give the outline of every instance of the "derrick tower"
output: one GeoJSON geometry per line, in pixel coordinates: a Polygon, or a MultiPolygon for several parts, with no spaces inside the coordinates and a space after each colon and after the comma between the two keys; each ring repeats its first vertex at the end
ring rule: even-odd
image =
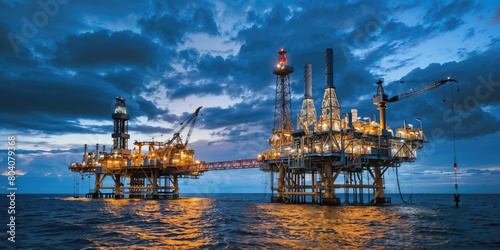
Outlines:
{"type": "Polygon", "coordinates": [[[128,148],[128,139],[131,137],[128,133],[128,121],[130,117],[127,113],[125,99],[117,97],[116,98],[115,111],[112,115],[112,119],[114,120],[114,131],[112,135],[113,141],[113,147],[112,152],[115,154],[121,154],[128,155],[132,152],[128,148]]]}
{"type": "Polygon", "coordinates": [[[279,60],[277,65],[273,72],[277,77],[276,80],[276,94],[275,105],[274,122],[273,135],[271,139],[269,139],[269,144],[275,149],[278,154],[284,149],[291,148],[291,134],[293,130],[290,87],[289,75],[294,72],[294,67],[288,66],[286,54],[286,50],[282,49],[278,52],[279,56],[279,60]]]}

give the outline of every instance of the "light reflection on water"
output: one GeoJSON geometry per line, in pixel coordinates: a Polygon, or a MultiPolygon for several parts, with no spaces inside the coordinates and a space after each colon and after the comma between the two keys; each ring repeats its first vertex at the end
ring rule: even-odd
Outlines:
{"type": "MultiPolygon", "coordinates": [[[[235,246],[257,248],[381,248],[385,247],[400,248],[414,247],[420,240],[427,240],[429,246],[441,246],[447,243],[446,239],[438,235],[424,235],[428,240],[413,234],[425,216],[432,216],[433,210],[414,206],[329,206],[259,203],[226,201],[208,198],[182,198],[175,200],[107,199],[100,201],[84,200],[88,202],[101,202],[99,212],[106,216],[105,220],[93,226],[97,234],[86,238],[92,247],[119,248],[127,246],[132,248],[151,247],[195,248],[209,247],[226,248],[235,246]]],[[[443,232],[438,222],[426,221],[423,228],[433,228],[433,232],[443,232]]]]}
{"type": "Polygon", "coordinates": [[[112,214],[114,219],[105,224],[95,225],[100,233],[94,238],[89,238],[95,247],[114,247],[118,248],[126,246],[131,248],[138,247],[153,247],[166,246],[178,248],[197,248],[209,245],[213,245],[215,242],[209,238],[211,225],[210,218],[205,214],[212,209],[214,200],[210,199],[194,198],[170,200],[130,200],[123,199],[119,200],[111,199],[106,199],[105,204],[102,208],[103,212],[112,214]],[[108,237],[113,240],[102,240],[108,237]]]}
{"type": "MultiPolygon", "coordinates": [[[[253,228],[256,232],[264,230],[267,238],[269,244],[284,246],[294,248],[306,248],[317,247],[321,248],[338,247],[364,248],[367,247],[392,245],[396,247],[406,247],[412,245],[408,242],[387,242],[388,234],[401,233],[399,237],[403,238],[412,232],[407,230],[408,225],[400,219],[400,215],[384,208],[372,206],[345,206],[335,207],[308,205],[266,204],[262,204],[257,207],[265,214],[264,222],[253,228]]],[[[394,234],[390,236],[394,240],[394,234]]]]}
{"type": "Polygon", "coordinates": [[[429,195],[414,196],[415,204],[380,206],[364,206],[344,205],[335,207],[311,205],[277,204],[269,203],[269,198],[258,194],[213,194],[206,198],[181,198],[176,200],[108,199],[63,199],[32,195],[19,196],[19,229],[19,247],[39,249],[57,247],[67,249],[98,248],[178,248],[182,249],[229,248],[305,249],[310,248],[326,249],[393,248],[397,249],[416,248],[453,248],[500,247],[500,241],[497,234],[500,222],[497,212],[500,205],[500,196],[463,195],[464,203],[460,209],[454,208],[449,196],[429,195]]]}

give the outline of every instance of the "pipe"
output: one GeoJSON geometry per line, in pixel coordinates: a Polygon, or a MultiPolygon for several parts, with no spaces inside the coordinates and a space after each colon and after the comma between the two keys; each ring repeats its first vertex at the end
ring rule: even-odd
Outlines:
{"type": "Polygon", "coordinates": [[[304,69],[304,99],[312,99],[312,65],[310,64],[305,64],[304,69]]]}
{"type": "Polygon", "coordinates": [[[87,144],[84,144],[84,156],[87,157],[87,144]]]}
{"type": "Polygon", "coordinates": [[[353,117],[351,112],[348,112],[347,115],[348,129],[352,129],[353,127],[352,123],[353,121],[352,122],[353,117]]]}
{"type": "Polygon", "coordinates": [[[385,103],[379,103],[377,109],[380,110],[380,125],[381,129],[385,130],[386,128],[386,111],[387,107],[385,103]]]}
{"type": "Polygon", "coordinates": [[[325,76],[325,88],[334,88],[333,77],[333,49],[329,48],[325,51],[325,76]]]}
{"type": "Polygon", "coordinates": [[[97,163],[99,159],[99,145],[97,142],[96,147],[96,152],[95,156],[96,156],[95,162],[97,163]]]}
{"type": "Polygon", "coordinates": [[[103,145],[103,153],[106,153],[106,147],[107,146],[103,145]]]}

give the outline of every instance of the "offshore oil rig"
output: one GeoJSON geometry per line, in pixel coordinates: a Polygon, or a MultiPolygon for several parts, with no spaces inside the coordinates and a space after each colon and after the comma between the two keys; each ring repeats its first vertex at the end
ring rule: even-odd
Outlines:
{"type": "MultiPolygon", "coordinates": [[[[128,141],[130,137],[128,133],[128,122],[130,117],[127,113],[125,99],[116,97],[115,112],[111,115],[114,122],[114,130],[111,136],[113,140],[113,147],[108,154],[104,145],[101,153],[98,143],[94,152],[87,152],[87,143],[84,147],[83,161],[79,163],[72,162],[69,167],[71,171],[88,177],[95,176],[94,188],[84,195],[88,198],[177,198],[179,194],[178,178],[187,178],[196,179],[206,171],[257,168],[258,164],[256,159],[216,162],[207,163],[194,160],[194,150],[187,146],[199,113],[202,107],[197,108],[195,112],[189,116],[173,134],[172,138],[166,142],[160,141],[135,141],[133,145],[138,146],[132,151],[128,149],[128,141]],[[105,181],[109,176],[115,185],[104,187],[105,181]],[[181,132],[189,125],[189,131],[183,141],[181,132]],[[144,151],[143,147],[148,147],[144,151]]],[[[75,184],[75,198],[77,195],[76,188],[75,184]]]]}
{"type": "Polygon", "coordinates": [[[336,189],[344,189],[345,203],[349,203],[350,190],[352,190],[352,203],[363,202],[364,189],[368,195],[372,192],[370,202],[380,204],[390,203],[391,199],[384,195],[384,175],[389,168],[399,168],[402,163],[413,162],[417,159],[417,152],[427,141],[422,129],[422,122],[418,119],[420,127],[416,128],[404,121],[403,126],[394,130],[386,125],[386,114],[387,104],[399,101],[434,89],[448,82],[457,82],[450,78],[389,98],[384,91],[382,78],[377,83],[377,91],[372,100],[380,112],[379,123],[374,119],[359,117],[356,108],[342,114],[334,83],[333,64],[333,49],[327,49],[325,53],[325,85],[319,120],[317,115],[312,94],[312,65],[307,63],[304,67],[304,86],[305,92],[300,112],[297,116],[296,128],[294,130],[291,103],[290,76],[295,69],[287,64],[286,50],[282,49],[278,52],[279,57],[277,67],[272,71],[276,78],[276,92],[273,135],[268,141],[272,148],[261,152],[256,159],[251,159],[208,163],[194,160],[194,150],[187,146],[201,108],[200,107],[184,121],[179,129],[175,130],[171,139],[166,141],[135,141],[133,150],[128,150],[128,125],[129,117],[124,99],[116,97],[115,111],[111,118],[114,120],[113,147],[108,154],[104,145],[101,152],[98,143],[94,152],[88,152],[86,143],[82,162],[72,162],[69,167],[71,171],[88,177],[95,176],[94,188],[84,195],[89,198],[179,198],[179,178],[188,178],[197,179],[206,171],[257,168],[271,175],[271,202],[310,203],[337,205],[342,202],[336,194],[336,189]],[[105,179],[111,178],[114,185],[105,186],[105,179]],[[189,126],[188,132],[184,140],[180,134],[189,126]]]}
{"type": "Polygon", "coordinates": [[[325,49],[325,85],[321,108],[321,113],[318,119],[312,95],[312,67],[309,63],[304,66],[304,86],[305,92],[300,112],[297,116],[296,129],[293,128],[289,74],[294,73],[294,68],[288,65],[285,49],[280,49],[277,67],[272,71],[276,76],[276,93],[273,135],[268,141],[272,149],[263,150],[258,157],[260,169],[271,174],[271,202],[312,203],[336,205],[342,203],[335,190],[344,189],[345,203],[349,202],[350,190],[352,190],[352,202],[363,202],[364,190],[372,191],[370,202],[379,204],[390,203],[391,199],[384,196],[384,175],[389,168],[399,168],[402,163],[413,162],[417,159],[417,152],[427,141],[422,129],[422,122],[418,119],[420,127],[416,128],[404,121],[403,126],[394,130],[386,125],[386,111],[388,103],[396,102],[431,90],[449,82],[457,82],[449,78],[390,98],[384,92],[382,78],[377,83],[378,87],[372,101],[380,111],[379,121],[359,117],[356,108],[342,114],[334,83],[333,62],[333,49],[325,49]],[[339,183],[340,175],[343,180],[339,183]]]}

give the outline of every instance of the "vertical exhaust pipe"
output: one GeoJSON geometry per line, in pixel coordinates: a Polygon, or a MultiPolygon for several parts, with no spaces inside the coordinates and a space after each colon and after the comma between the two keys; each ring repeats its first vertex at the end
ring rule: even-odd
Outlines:
{"type": "Polygon", "coordinates": [[[305,64],[304,69],[304,98],[307,99],[312,99],[312,65],[310,64],[305,64]]]}
{"type": "Polygon", "coordinates": [[[99,148],[99,144],[96,144],[96,148],[95,159],[95,163],[97,166],[98,161],[100,157],[99,148]]]}
{"type": "Polygon", "coordinates": [[[334,88],[333,77],[333,49],[329,48],[325,51],[325,76],[325,88],[334,88]]]}

